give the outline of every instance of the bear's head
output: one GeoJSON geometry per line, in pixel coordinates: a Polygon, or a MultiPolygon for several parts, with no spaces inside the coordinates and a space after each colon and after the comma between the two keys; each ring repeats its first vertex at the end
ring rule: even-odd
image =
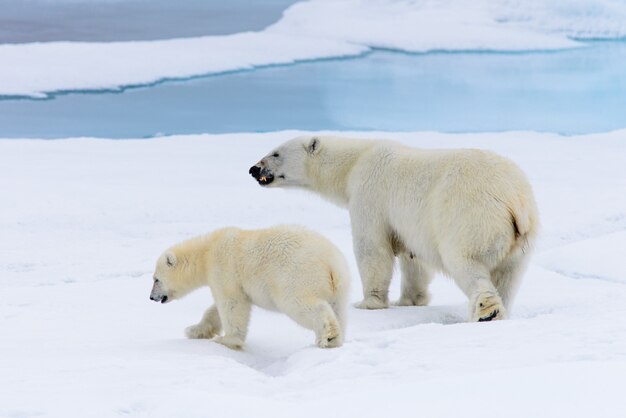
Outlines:
{"type": "Polygon", "coordinates": [[[176,254],[172,251],[168,250],[160,256],[157,261],[153,278],[153,287],[150,295],[150,299],[157,302],[165,303],[181,297],[189,292],[185,275],[181,270],[176,254]]]}
{"type": "Polygon", "coordinates": [[[309,182],[307,174],[307,164],[310,158],[316,155],[320,149],[320,141],[319,137],[302,136],[293,139],[281,145],[269,153],[256,164],[249,169],[249,172],[261,186],[280,187],[305,187],[309,186],[309,182]]]}

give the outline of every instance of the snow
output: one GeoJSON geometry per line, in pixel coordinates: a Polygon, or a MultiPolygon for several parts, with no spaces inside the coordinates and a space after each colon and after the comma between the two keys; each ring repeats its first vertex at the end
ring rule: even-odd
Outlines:
{"type": "Polygon", "coordinates": [[[538,261],[544,267],[574,278],[588,278],[609,281],[626,284],[626,263],[624,259],[624,250],[626,246],[626,230],[614,233],[604,234],[598,237],[591,238],[553,249],[542,254],[538,261]]]}
{"type": "Polygon", "coordinates": [[[104,43],[56,42],[10,45],[0,45],[0,95],[43,97],[52,91],[110,89],[117,89],[125,86],[149,84],[172,78],[181,78],[254,68],[259,66],[287,64],[302,60],[355,56],[374,48],[386,48],[411,52],[474,50],[518,51],[568,48],[583,45],[577,39],[613,39],[626,37],[626,4],[618,0],[528,0],[312,0],[294,4],[284,12],[283,18],[263,31],[230,35],[156,41],[104,43]]]}
{"type": "MultiPolygon", "coordinates": [[[[526,171],[536,193],[543,224],[542,235],[509,320],[492,323],[466,323],[466,299],[451,281],[438,276],[432,285],[433,301],[430,307],[396,307],[380,311],[349,310],[348,335],[343,348],[324,351],[313,346],[314,336],[282,315],[254,310],[246,350],[237,353],[209,341],[185,340],[183,328],[198,321],[211,300],[209,290],[201,290],[180,301],[161,306],[148,300],[153,265],[162,250],[179,240],[226,225],[260,227],[278,223],[300,223],[315,229],[332,239],[347,256],[352,272],[352,301],[358,301],[361,288],[352,251],[348,213],[304,191],[261,189],[247,174],[248,167],[276,145],[300,132],[165,137],[151,140],[0,140],[0,189],[4,192],[0,211],[0,330],[0,417],[132,416],[137,417],[232,417],[403,416],[410,412],[429,417],[482,417],[491,413],[508,417],[623,417],[626,413],[621,382],[626,374],[626,273],[621,255],[626,244],[626,130],[607,133],[568,137],[544,133],[522,132],[468,134],[388,133],[378,135],[423,147],[474,147],[490,149],[512,158],[526,171]]],[[[376,133],[341,132],[349,136],[376,137],[376,133]]],[[[399,295],[399,277],[394,277],[392,297],[399,295]]]]}

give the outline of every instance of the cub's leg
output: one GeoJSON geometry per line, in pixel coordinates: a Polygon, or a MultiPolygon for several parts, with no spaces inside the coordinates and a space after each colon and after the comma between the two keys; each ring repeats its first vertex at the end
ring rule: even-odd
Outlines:
{"type": "Polygon", "coordinates": [[[487,268],[475,262],[469,261],[463,261],[447,266],[448,270],[457,284],[469,298],[470,321],[476,321],[481,322],[502,319],[506,318],[506,311],[503,303],[496,289],[491,281],[490,273],[487,268]]]}
{"type": "Polygon", "coordinates": [[[221,297],[215,296],[217,308],[225,334],[214,339],[215,342],[222,344],[232,349],[242,349],[247,334],[251,308],[251,303],[247,297],[243,293],[238,297],[221,297]]]}
{"type": "Polygon", "coordinates": [[[206,310],[201,320],[198,324],[187,327],[185,331],[186,336],[191,339],[210,339],[220,334],[222,327],[221,322],[217,308],[215,304],[206,310]]]}
{"type": "Polygon", "coordinates": [[[401,297],[395,304],[398,306],[427,306],[430,300],[430,295],[428,291],[428,287],[433,277],[432,272],[420,263],[414,255],[405,252],[399,256],[402,279],[402,284],[401,297]]]}
{"type": "Polygon", "coordinates": [[[388,294],[395,258],[391,244],[387,234],[383,231],[372,230],[370,224],[358,222],[358,216],[352,215],[352,224],[353,246],[363,287],[363,301],[355,305],[359,309],[383,309],[389,306],[388,294]]]}
{"type": "Polygon", "coordinates": [[[316,336],[316,345],[321,348],[332,348],[341,346],[343,342],[342,327],[337,318],[330,304],[323,300],[317,300],[308,302],[301,299],[297,299],[281,305],[281,310],[300,325],[315,332],[316,336]]]}

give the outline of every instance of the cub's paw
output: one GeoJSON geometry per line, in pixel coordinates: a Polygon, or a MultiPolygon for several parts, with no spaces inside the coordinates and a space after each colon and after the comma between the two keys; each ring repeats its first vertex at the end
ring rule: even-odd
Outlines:
{"type": "Polygon", "coordinates": [[[317,339],[315,344],[320,348],[334,348],[342,346],[342,340],[341,335],[337,333],[338,334],[329,334],[317,339]]]}
{"type": "Polygon", "coordinates": [[[321,348],[331,348],[340,347],[343,341],[340,329],[337,323],[333,321],[326,325],[324,331],[317,335],[316,341],[316,345],[321,348]]]}
{"type": "Polygon", "coordinates": [[[230,336],[219,336],[212,340],[217,343],[221,344],[231,349],[236,350],[241,350],[243,347],[244,343],[245,342],[240,339],[236,337],[230,336]]]}
{"type": "Polygon", "coordinates": [[[471,320],[475,322],[486,322],[488,321],[504,319],[506,315],[506,312],[500,297],[495,293],[491,292],[484,292],[477,296],[473,305],[473,312],[471,320]]]}
{"type": "Polygon", "coordinates": [[[356,304],[354,306],[359,309],[384,309],[389,307],[388,301],[384,301],[376,297],[371,296],[356,304]]]}
{"type": "Polygon", "coordinates": [[[185,334],[187,338],[192,339],[209,339],[213,338],[216,334],[210,327],[204,326],[200,324],[196,324],[188,327],[185,330],[185,334]]]}

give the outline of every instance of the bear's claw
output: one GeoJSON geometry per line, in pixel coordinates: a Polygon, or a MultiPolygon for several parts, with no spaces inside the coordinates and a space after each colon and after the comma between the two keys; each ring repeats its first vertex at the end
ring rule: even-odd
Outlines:
{"type": "Polygon", "coordinates": [[[479,318],[478,321],[479,322],[485,322],[493,320],[498,315],[499,311],[499,310],[495,309],[489,316],[479,318]]]}

